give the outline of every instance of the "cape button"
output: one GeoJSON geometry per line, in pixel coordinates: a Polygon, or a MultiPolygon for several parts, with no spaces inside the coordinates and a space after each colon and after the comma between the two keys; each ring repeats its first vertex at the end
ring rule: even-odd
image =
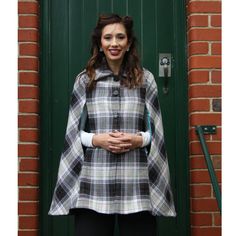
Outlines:
{"type": "Polygon", "coordinates": [[[118,113],[114,113],[114,118],[117,119],[119,118],[119,114],[118,113]]]}
{"type": "Polygon", "coordinates": [[[119,95],[119,91],[118,90],[114,90],[113,93],[114,96],[118,96],[119,95]]]}
{"type": "Polygon", "coordinates": [[[118,75],[114,75],[114,81],[119,81],[120,79],[118,75]]]}

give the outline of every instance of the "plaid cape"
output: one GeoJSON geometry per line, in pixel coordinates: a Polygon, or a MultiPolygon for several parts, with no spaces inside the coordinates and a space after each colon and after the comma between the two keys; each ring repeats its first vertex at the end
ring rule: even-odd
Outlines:
{"type": "MultiPolygon", "coordinates": [[[[88,77],[85,71],[79,74],[76,78],[73,89],[69,112],[64,148],[62,153],[58,172],[58,176],[49,213],[51,215],[65,215],[69,214],[71,209],[78,208],[89,208],[98,212],[110,214],[115,213],[127,214],[145,210],[151,211],[151,215],[176,216],[172,191],[170,184],[169,168],[165,146],[161,114],[158,98],[158,92],[154,76],[148,70],[144,69],[144,79],[143,85],[139,88],[129,89],[121,85],[119,79],[112,74],[112,71],[106,68],[98,68],[96,71],[96,87],[92,92],[88,92],[86,88],[88,77]],[[78,129],[84,106],[87,106],[88,114],[88,120],[90,131],[95,133],[110,132],[116,129],[125,132],[134,133],[144,130],[144,109],[147,109],[150,119],[150,125],[152,132],[152,138],[149,150],[145,147],[136,149],[123,154],[114,154],[103,149],[99,148],[89,148],[83,149],[80,138],[78,129]]],[[[125,79],[126,75],[124,71],[121,78],[125,79]]]]}

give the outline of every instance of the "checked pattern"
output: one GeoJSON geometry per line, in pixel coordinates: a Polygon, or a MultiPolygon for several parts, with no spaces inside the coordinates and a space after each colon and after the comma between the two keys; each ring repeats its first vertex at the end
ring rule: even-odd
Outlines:
{"type": "Polygon", "coordinates": [[[71,209],[76,208],[89,208],[98,212],[110,214],[115,213],[127,214],[144,210],[150,211],[153,215],[176,216],[172,192],[170,184],[170,179],[168,162],[165,148],[161,114],[158,98],[158,93],[156,83],[152,73],[144,69],[144,84],[138,88],[130,89],[122,85],[121,80],[127,76],[124,71],[118,80],[108,68],[98,68],[96,71],[96,88],[90,92],[86,90],[86,85],[88,81],[87,75],[84,71],[77,76],[73,89],[68,119],[64,148],[62,154],[58,173],[58,177],[49,213],[51,215],[65,215],[69,214],[71,209]],[[104,132],[112,132],[115,128],[123,132],[134,133],[145,130],[145,124],[144,110],[147,109],[149,116],[152,138],[149,151],[146,147],[137,149],[121,154],[114,154],[103,149],[99,148],[86,148],[82,147],[78,129],[82,113],[85,106],[87,106],[89,127],[91,132],[97,133],[104,132]]]}

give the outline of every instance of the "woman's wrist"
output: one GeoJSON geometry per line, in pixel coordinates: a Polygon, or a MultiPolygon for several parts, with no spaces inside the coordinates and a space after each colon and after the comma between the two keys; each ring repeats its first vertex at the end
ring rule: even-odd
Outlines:
{"type": "Polygon", "coordinates": [[[95,147],[99,147],[99,139],[97,134],[94,134],[92,138],[92,145],[95,147]]]}
{"type": "Polygon", "coordinates": [[[134,135],[134,144],[135,148],[137,148],[141,147],[143,143],[143,139],[142,135],[138,134],[134,135]]]}

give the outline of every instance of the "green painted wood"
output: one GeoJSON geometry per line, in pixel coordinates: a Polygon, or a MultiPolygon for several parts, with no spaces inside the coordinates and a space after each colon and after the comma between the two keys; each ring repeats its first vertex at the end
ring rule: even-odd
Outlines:
{"type": "MultiPolygon", "coordinates": [[[[63,146],[65,129],[67,121],[67,116],[64,114],[68,112],[68,103],[70,95],[69,96],[68,90],[69,82],[67,78],[69,78],[69,30],[68,26],[69,22],[69,1],[63,1],[58,5],[56,0],[52,0],[52,8],[51,15],[52,19],[51,28],[51,36],[52,34],[51,43],[51,79],[52,83],[51,92],[52,93],[51,106],[52,134],[51,132],[52,152],[52,164],[53,184],[56,180],[59,162],[59,158],[63,146]],[[64,127],[59,129],[58,127],[64,127]]],[[[60,217],[50,217],[52,222],[53,227],[53,231],[52,235],[65,235],[70,234],[71,229],[73,228],[70,219],[67,217],[64,216],[60,217]]]]}
{"type": "Polygon", "coordinates": [[[123,0],[117,1],[118,0],[113,0],[112,3],[112,12],[116,13],[120,15],[127,15],[127,2],[128,2],[127,0],[123,0]]]}
{"type": "Polygon", "coordinates": [[[112,2],[114,1],[110,0],[109,1],[107,0],[97,0],[98,11],[96,12],[99,14],[104,14],[111,13],[113,11],[112,8],[112,2]]]}
{"type": "Polygon", "coordinates": [[[141,32],[142,26],[141,22],[142,20],[141,15],[142,10],[141,8],[142,4],[142,0],[129,0],[127,5],[128,15],[132,16],[134,21],[134,28],[135,34],[138,40],[137,44],[138,48],[138,51],[141,58],[142,60],[141,47],[141,32]]]}
{"type": "Polygon", "coordinates": [[[179,170],[177,174],[178,174],[179,181],[175,183],[176,187],[177,194],[177,204],[178,217],[176,219],[179,231],[183,235],[191,235],[190,226],[190,205],[189,182],[189,175],[188,140],[188,92],[187,69],[187,29],[186,25],[187,21],[186,14],[186,1],[184,0],[182,1],[173,1],[173,17],[175,24],[173,24],[173,32],[174,36],[173,45],[174,43],[175,64],[174,77],[176,78],[175,89],[175,98],[181,98],[179,99],[175,99],[175,106],[178,113],[178,119],[175,119],[176,133],[176,142],[175,144],[176,152],[178,155],[175,162],[175,168],[179,170]],[[186,226],[188,227],[181,227],[186,226]]]}
{"type": "MultiPolygon", "coordinates": [[[[128,14],[134,18],[134,28],[139,44],[139,53],[142,59],[142,64],[154,74],[159,90],[159,96],[163,117],[166,144],[168,153],[172,185],[178,214],[176,218],[157,217],[159,236],[166,236],[174,235],[179,236],[190,235],[189,211],[188,172],[188,138],[187,93],[186,24],[185,1],[163,0],[152,0],[148,1],[140,0],[66,0],[41,0],[41,65],[40,69],[41,77],[41,115],[41,155],[40,204],[40,235],[47,236],[73,235],[73,217],[53,217],[47,215],[57,175],[60,154],[62,150],[67,120],[70,97],[75,77],[85,66],[89,56],[91,30],[95,26],[98,15],[102,13],[115,12],[122,15],[128,14]],[[172,53],[172,76],[169,80],[169,95],[164,95],[162,90],[163,84],[163,78],[158,77],[158,53],[172,53]]],[[[118,236],[117,228],[114,236],[118,236]]]]}
{"type": "Polygon", "coordinates": [[[45,138],[41,138],[40,143],[40,156],[46,158],[41,158],[40,165],[41,174],[40,177],[40,210],[39,214],[40,228],[40,235],[52,235],[52,230],[51,223],[48,219],[47,214],[48,209],[49,201],[51,194],[52,185],[50,180],[51,178],[51,174],[49,166],[51,166],[51,162],[49,160],[51,153],[50,143],[51,119],[49,119],[49,114],[51,95],[50,91],[51,85],[51,81],[48,79],[50,74],[51,69],[50,58],[50,36],[49,31],[51,20],[49,13],[51,8],[51,4],[46,1],[41,1],[40,4],[41,11],[40,12],[40,27],[42,34],[40,34],[40,44],[42,48],[40,55],[40,70],[41,78],[45,76],[45,79],[42,79],[40,83],[40,88],[44,90],[40,94],[40,103],[41,107],[40,112],[40,126],[41,124],[40,132],[40,136],[45,138]],[[43,95],[47,94],[47,96],[43,95]]]}
{"type": "MultiPolygon", "coordinates": [[[[169,79],[169,92],[167,95],[163,94],[164,79],[161,77],[157,78],[157,82],[162,113],[163,119],[164,128],[165,136],[165,141],[167,149],[170,170],[171,176],[171,180],[173,191],[175,196],[176,191],[175,180],[176,173],[175,162],[177,157],[175,154],[175,141],[176,137],[172,134],[176,132],[175,119],[177,119],[175,111],[176,111],[174,103],[175,96],[174,89],[175,81],[175,77],[171,76],[169,79]]],[[[164,4],[162,1],[157,1],[155,7],[153,7],[155,14],[155,21],[156,23],[153,29],[158,40],[155,40],[156,46],[155,54],[159,56],[159,53],[171,53],[174,58],[173,52],[173,14],[172,16],[173,9],[172,0],[166,0],[164,4]]],[[[178,226],[176,223],[176,218],[158,217],[158,223],[157,227],[160,235],[165,235],[167,231],[169,233],[166,235],[178,235],[178,226]]],[[[153,65],[156,70],[157,75],[159,73],[158,62],[159,57],[156,57],[155,65],[153,65]]],[[[173,68],[175,67],[173,63],[173,68]]],[[[171,62],[174,63],[174,61],[171,62]]]]}

